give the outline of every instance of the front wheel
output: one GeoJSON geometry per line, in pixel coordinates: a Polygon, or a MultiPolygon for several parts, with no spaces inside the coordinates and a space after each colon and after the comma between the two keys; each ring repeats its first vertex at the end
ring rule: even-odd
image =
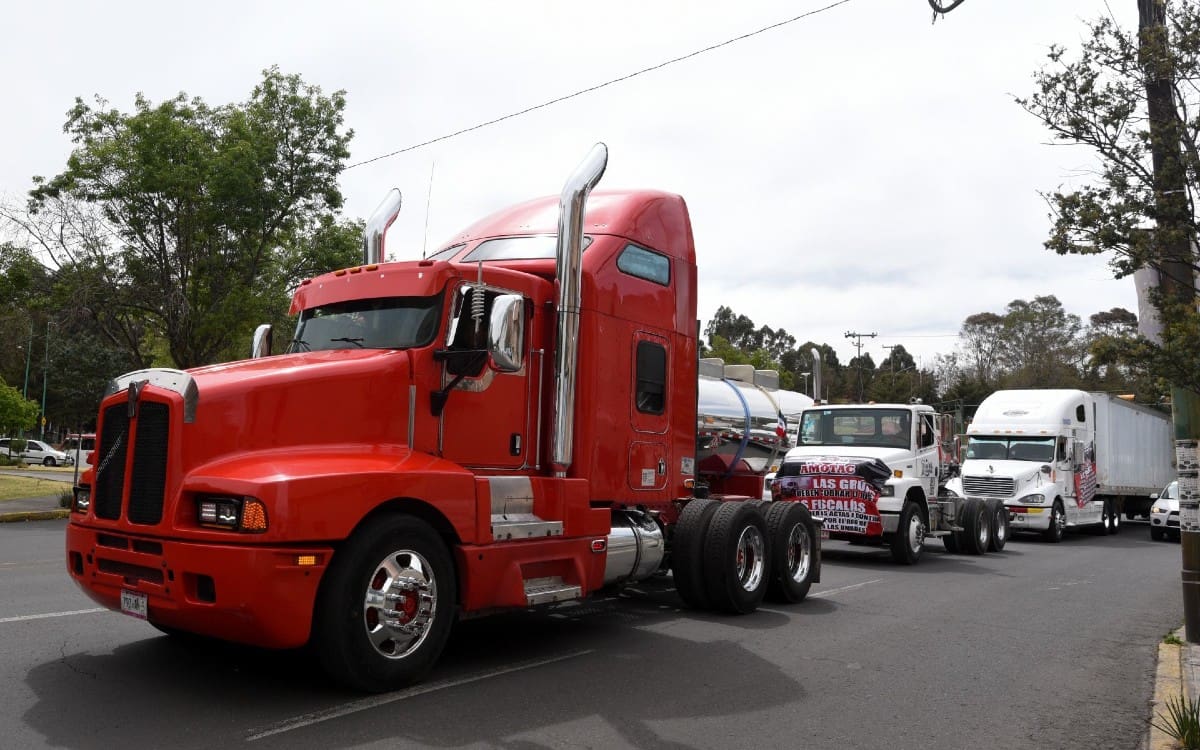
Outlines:
{"type": "Polygon", "coordinates": [[[711,518],[705,538],[703,562],[703,572],[709,599],[713,608],[735,614],[745,614],[755,610],[765,596],[770,574],[769,562],[770,550],[766,521],[757,509],[741,502],[723,502],[711,518]]]}
{"type": "Polygon", "coordinates": [[[1055,500],[1052,507],[1050,521],[1047,528],[1043,533],[1043,540],[1049,543],[1058,543],[1062,541],[1065,530],[1065,517],[1062,505],[1059,500],[1055,500]]]}
{"type": "Polygon", "coordinates": [[[48,456],[43,459],[42,464],[48,467],[52,467],[56,466],[56,461],[52,456],[48,456]]]}
{"type": "Polygon", "coordinates": [[[323,668],[335,679],[351,688],[367,692],[383,692],[411,684],[422,678],[434,665],[446,642],[455,614],[456,582],[453,564],[445,543],[427,523],[409,516],[390,516],[375,520],[355,533],[334,556],[320,588],[314,620],[314,638],[323,668]]]}
{"type": "Polygon", "coordinates": [[[910,565],[914,564],[919,560],[924,548],[924,541],[927,528],[919,504],[907,500],[900,515],[896,532],[891,543],[891,553],[894,561],[901,564],[910,565]]]}
{"type": "Polygon", "coordinates": [[[766,520],[771,551],[771,573],[766,597],[773,601],[784,603],[797,603],[806,597],[815,577],[818,563],[816,526],[807,507],[798,502],[783,501],[772,504],[768,509],[766,520]]]}

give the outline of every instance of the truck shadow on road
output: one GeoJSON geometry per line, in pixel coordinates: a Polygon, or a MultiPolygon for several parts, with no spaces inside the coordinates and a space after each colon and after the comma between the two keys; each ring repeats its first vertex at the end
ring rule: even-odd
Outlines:
{"type": "Polygon", "coordinates": [[[836,604],[814,599],[777,612],[734,617],[683,611],[673,592],[641,591],[552,611],[509,614],[458,623],[438,667],[423,684],[443,686],[429,693],[403,696],[387,709],[365,709],[331,720],[311,721],[281,734],[251,741],[261,728],[365,700],[330,685],[307,653],[267,651],[193,638],[154,636],[119,646],[109,653],[75,652],[31,669],[25,682],[39,700],[23,717],[55,747],[96,749],[125,745],[202,749],[245,742],[253,746],[349,747],[396,738],[441,747],[473,744],[512,748],[555,747],[573,733],[586,731],[593,746],[687,747],[690,743],[667,736],[672,730],[686,734],[695,722],[767,709],[804,700],[806,688],[777,664],[742,645],[749,631],[791,626],[798,616],[832,611],[836,604]]]}

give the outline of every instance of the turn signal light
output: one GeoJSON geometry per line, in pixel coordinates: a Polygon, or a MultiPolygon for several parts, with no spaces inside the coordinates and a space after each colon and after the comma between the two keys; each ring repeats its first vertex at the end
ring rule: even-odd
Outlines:
{"type": "Polygon", "coordinates": [[[318,565],[319,559],[317,555],[313,554],[301,554],[296,556],[296,565],[308,567],[318,565]]]}
{"type": "Polygon", "coordinates": [[[246,498],[242,508],[241,521],[241,530],[257,533],[265,532],[267,529],[267,519],[266,510],[263,504],[258,500],[254,498],[246,498]]]}

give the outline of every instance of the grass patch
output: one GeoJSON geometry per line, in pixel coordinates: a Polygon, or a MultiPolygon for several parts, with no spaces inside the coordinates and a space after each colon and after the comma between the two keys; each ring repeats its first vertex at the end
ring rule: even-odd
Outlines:
{"type": "Polygon", "coordinates": [[[1200,750],[1200,700],[1190,701],[1178,694],[1165,702],[1166,711],[1157,713],[1151,723],[1176,741],[1185,750],[1200,750]]]}
{"type": "Polygon", "coordinates": [[[1163,636],[1162,642],[1169,645],[1183,646],[1184,641],[1177,636],[1175,632],[1171,632],[1163,636]]]}
{"type": "Polygon", "coordinates": [[[49,479],[31,478],[0,474],[0,502],[16,499],[59,495],[65,486],[63,482],[49,479]]]}

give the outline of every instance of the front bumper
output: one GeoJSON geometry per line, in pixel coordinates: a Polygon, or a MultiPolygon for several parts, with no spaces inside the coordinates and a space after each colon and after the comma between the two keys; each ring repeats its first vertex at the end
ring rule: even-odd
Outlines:
{"type": "Polygon", "coordinates": [[[148,619],[160,625],[225,640],[269,648],[295,648],[308,642],[317,587],[334,551],[327,546],[272,547],[202,543],[148,537],[122,531],[96,529],[71,522],[66,529],[67,567],[73,579],[89,597],[106,607],[120,612],[122,589],[147,596],[148,619]],[[298,556],[313,555],[313,565],[298,565],[298,556]]]}
{"type": "Polygon", "coordinates": [[[1178,533],[1180,526],[1179,515],[1179,511],[1172,511],[1168,513],[1151,514],[1150,522],[1152,528],[1161,528],[1178,533]]]}
{"type": "Polygon", "coordinates": [[[1010,528],[1014,529],[1043,531],[1049,528],[1052,516],[1051,507],[1019,506],[1006,505],[1010,518],[1010,528]]]}

